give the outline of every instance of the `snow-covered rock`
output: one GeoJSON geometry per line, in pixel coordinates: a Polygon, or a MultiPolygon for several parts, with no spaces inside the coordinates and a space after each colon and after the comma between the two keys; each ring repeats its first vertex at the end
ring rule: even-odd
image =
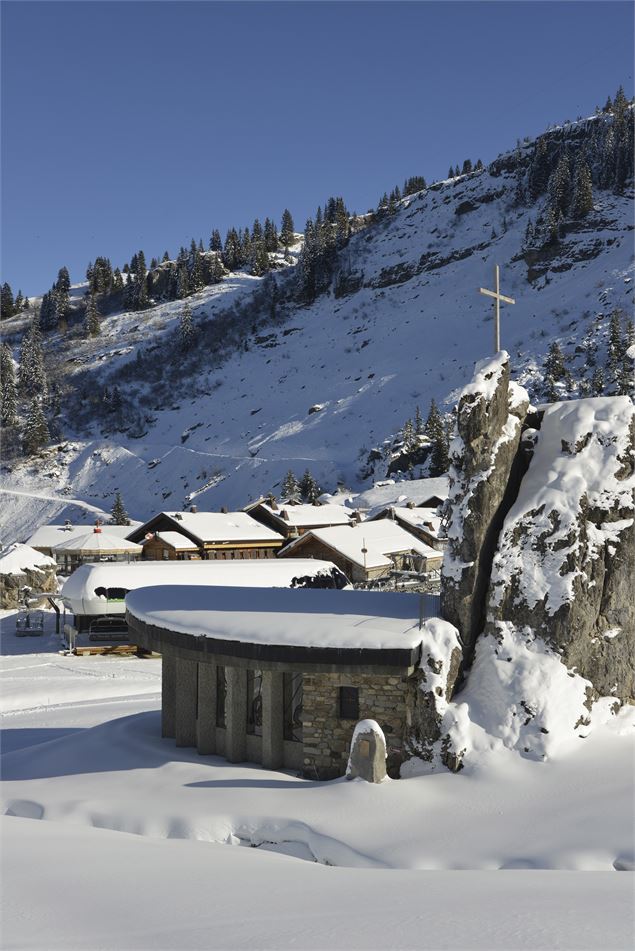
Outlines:
{"type": "Polygon", "coordinates": [[[15,543],[0,552],[0,608],[5,609],[18,607],[20,603],[20,590],[25,587],[29,587],[36,591],[53,592],[57,591],[56,564],[55,560],[26,545],[15,543]]]}
{"type": "Polygon", "coordinates": [[[527,393],[517,384],[509,382],[509,355],[503,351],[476,364],[474,379],[463,390],[458,406],[457,433],[451,445],[450,495],[448,501],[448,546],[443,560],[441,614],[459,629],[468,661],[471,656],[476,639],[483,627],[485,598],[493,552],[501,522],[501,512],[506,498],[513,489],[522,426],[529,404],[527,393]]]}
{"type": "Polygon", "coordinates": [[[488,601],[487,631],[492,633],[528,631],[531,638],[540,637],[561,655],[564,663],[589,681],[592,696],[608,695],[623,700],[635,698],[635,603],[632,595],[633,567],[635,563],[635,409],[629,397],[607,397],[552,404],[546,409],[528,470],[522,482],[516,502],[507,515],[493,564],[488,601]]]}

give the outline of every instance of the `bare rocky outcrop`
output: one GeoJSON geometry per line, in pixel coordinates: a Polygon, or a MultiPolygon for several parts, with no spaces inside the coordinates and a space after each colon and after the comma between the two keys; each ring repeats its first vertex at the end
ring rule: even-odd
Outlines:
{"type": "Polygon", "coordinates": [[[496,634],[504,625],[531,632],[560,654],[563,664],[590,682],[593,696],[613,696],[623,701],[635,699],[635,602],[632,589],[635,560],[635,410],[629,397],[606,397],[553,404],[545,411],[535,451],[514,506],[507,515],[493,563],[488,599],[486,632],[496,634]]]}
{"type": "Polygon", "coordinates": [[[524,457],[519,451],[522,427],[529,405],[526,391],[509,380],[509,356],[503,351],[477,365],[474,380],[463,391],[458,405],[457,434],[451,446],[448,546],[443,564],[440,614],[460,631],[466,662],[471,659],[476,639],[483,628],[485,617],[485,603],[492,560],[503,519],[524,470],[524,457]]]}

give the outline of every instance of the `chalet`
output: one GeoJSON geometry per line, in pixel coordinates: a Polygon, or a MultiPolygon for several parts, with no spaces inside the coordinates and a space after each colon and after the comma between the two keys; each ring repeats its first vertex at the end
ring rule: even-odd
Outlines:
{"type": "MultiPolygon", "coordinates": [[[[68,520],[63,524],[52,524],[40,526],[24,543],[42,554],[55,557],[55,549],[70,538],[92,530],[92,524],[73,524],[68,520]]],[[[128,525],[104,524],[98,520],[97,526],[102,528],[104,532],[111,536],[115,536],[124,539],[141,522],[132,522],[128,525]]]]}
{"type": "Polygon", "coordinates": [[[225,560],[274,558],[283,543],[282,535],[256,521],[244,512],[207,512],[189,511],[185,512],[161,512],[129,533],[128,540],[143,544],[144,558],[171,560],[187,553],[191,560],[196,554],[203,559],[221,559],[225,560]],[[185,549],[183,538],[196,545],[196,549],[185,549]],[[182,539],[173,538],[177,533],[182,539]]]}
{"type": "Polygon", "coordinates": [[[291,501],[278,504],[274,499],[261,499],[246,507],[244,511],[256,521],[281,534],[286,539],[297,537],[313,529],[349,525],[353,519],[353,513],[343,506],[335,504],[304,504],[291,501]]]}
{"type": "Polygon", "coordinates": [[[389,576],[392,570],[415,570],[422,573],[441,569],[442,552],[437,551],[390,519],[311,530],[290,542],[280,553],[280,557],[312,557],[330,560],[354,582],[364,582],[389,576]]]}
{"type": "Polygon", "coordinates": [[[180,532],[174,531],[168,531],[160,532],[156,531],[143,540],[143,558],[147,560],[201,560],[201,554],[197,543],[180,532]]]}
{"type": "Polygon", "coordinates": [[[374,487],[354,497],[354,504],[361,511],[368,513],[375,513],[381,508],[392,506],[404,507],[410,504],[418,508],[436,508],[447,499],[449,492],[449,480],[447,476],[409,480],[397,482],[390,480],[376,483],[374,487]]]}
{"type": "Polygon", "coordinates": [[[70,573],[83,564],[97,561],[118,562],[128,562],[137,560],[140,556],[142,551],[142,546],[126,539],[103,531],[98,524],[91,531],[72,534],[65,540],[57,544],[53,550],[57,562],[61,565],[63,573],[70,573]]]}
{"type": "Polygon", "coordinates": [[[447,539],[441,533],[441,516],[433,509],[424,507],[420,508],[415,507],[413,503],[409,503],[405,507],[399,506],[382,507],[376,512],[367,514],[367,523],[386,519],[390,519],[430,547],[443,553],[447,544],[447,539]]]}

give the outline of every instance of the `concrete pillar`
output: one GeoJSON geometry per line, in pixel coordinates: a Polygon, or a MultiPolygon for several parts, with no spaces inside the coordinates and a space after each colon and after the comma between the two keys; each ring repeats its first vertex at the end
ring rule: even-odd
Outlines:
{"type": "Polygon", "coordinates": [[[213,663],[202,663],[198,663],[198,703],[197,726],[197,749],[199,754],[206,755],[214,754],[216,750],[216,714],[217,692],[217,665],[213,663]]]}
{"type": "Polygon", "coordinates": [[[225,756],[231,762],[243,762],[246,758],[246,733],[247,695],[246,670],[241,668],[227,667],[226,672],[227,691],[226,696],[226,743],[225,756]]]}
{"type": "Polygon", "coordinates": [[[176,699],[175,693],[176,685],[176,668],[174,658],[162,655],[162,689],[161,712],[161,733],[162,737],[175,738],[175,721],[176,699]]]}
{"type": "Polygon", "coordinates": [[[177,746],[196,746],[197,692],[197,673],[198,663],[194,661],[176,658],[176,703],[175,734],[177,746]]]}
{"type": "Polygon", "coordinates": [[[264,767],[271,769],[278,769],[283,765],[284,751],[284,735],[283,712],[284,701],[283,688],[283,673],[275,671],[262,671],[262,763],[264,767]]]}

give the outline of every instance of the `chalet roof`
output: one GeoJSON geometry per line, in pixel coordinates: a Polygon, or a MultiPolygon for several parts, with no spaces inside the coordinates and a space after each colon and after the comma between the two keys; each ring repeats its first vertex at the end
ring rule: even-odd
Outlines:
{"type": "Polygon", "coordinates": [[[70,537],[54,546],[57,552],[77,552],[89,554],[94,553],[104,554],[111,553],[122,553],[139,554],[142,550],[142,546],[115,535],[104,532],[100,530],[93,529],[88,532],[84,532],[70,537]]]}
{"type": "Polygon", "coordinates": [[[371,522],[366,522],[352,526],[341,526],[311,530],[292,542],[286,547],[285,552],[296,551],[308,538],[313,538],[323,543],[357,565],[368,568],[389,567],[393,563],[388,556],[396,553],[413,551],[423,556],[438,558],[440,553],[422,542],[389,518],[371,522]],[[366,547],[366,554],[361,550],[366,547]]]}
{"type": "MultiPolygon", "coordinates": [[[[316,526],[348,525],[351,520],[352,513],[343,506],[335,504],[323,504],[317,505],[301,503],[281,503],[275,510],[268,502],[262,501],[258,505],[282,523],[297,528],[316,526]],[[282,516],[284,511],[288,517],[282,516]]],[[[255,506],[250,506],[251,510],[255,506]]]]}
{"type": "Polygon", "coordinates": [[[436,498],[444,500],[449,496],[449,478],[445,476],[431,478],[419,479],[396,482],[389,481],[381,484],[377,484],[372,488],[353,497],[350,504],[356,508],[377,512],[380,508],[391,505],[404,506],[411,502],[416,506],[423,506],[430,500],[436,498]]]}
{"type": "MultiPolygon", "coordinates": [[[[70,524],[52,524],[41,526],[27,539],[26,544],[34,548],[52,548],[74,536],[91,531],[94,526],[90,522],[79,525],[74,525],[70,524]]],[[[118,525],[104,524],[101,529],[110,535],[124,538],[142,523],[133,521],[130,525],[118,525]]]]}
{"type": "Polygon", "coordinates": [[[155,532],[152,537],[156,536],[167,545],[177,550],[197,550],[197,544],[180,532],[172,531],[155,532]]]}
{"type": "Polygon", "coordinates": [[[437,536],[441,525],[441,518],[434,510],[423,507],[410,508],[406,506],[382,506],[376,511],[372,511],[367,514],[367,521],[376,521],[382,519],[392,519],[393,515],[398,521],[419,529],[425,529],[437,536]]]}
{"type": "Polygon", "coordinates": [[[276,532],[262,525],[244,512],[231,512],[227,513],[209,512],[162,512],[128,534],[134,538],[143,539],[146,533],[154,531],[154,527],[161,517],[170,521],[173,531],[189,535],[200,545],[222,542],[268,542],[281,541],[281,536],[276,532]]]}

